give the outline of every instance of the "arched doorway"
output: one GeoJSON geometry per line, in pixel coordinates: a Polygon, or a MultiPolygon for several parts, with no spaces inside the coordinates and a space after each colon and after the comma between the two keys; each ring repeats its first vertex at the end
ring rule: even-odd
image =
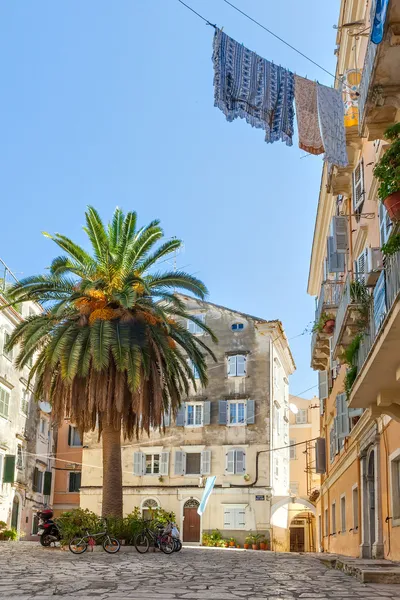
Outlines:
{"type": "Polygon", "coordinates": [[[272,505],[271,514],[272,536],[273,540],[272,549],[281,551],[304,552],[316,552],[316,525],[315,520],[316,508],[308,499],[302,498],[296,498],[294,502],[291,497],[285,497],[272,505]]]}
{"type": "Polygon", "coordinates": [[[142,518],[145,520],[152,520],[154,517],[155,513],[160,507],[160,506],[157,500],[153,498],[146,498],[142,503],[142,518]]]}
{"type": "Polygon", "coordinates": [[[371,550],[373,545],[376,540],[375,516],[375,457],[374,450],[372,450],[369,455],[368,464],[367,474],[368,496],[368,510],[369,526],[370,544],[371,550]]]}
{"type": "Polygon", "coordinates": [[[196,543],[200,542],[200,515],[196,512],[199,506],[199,502],[195,499],[190,499],[185,502],[183,510],[183,542],[189,542],[196,543]]]}
{"type": "Polygon", "coordinates": [[[14,496],[12,508],[11,523],[11,527],[18,531],[19,529],[19,522],[20,504],[19,497],[15,494],[14,496]]]}

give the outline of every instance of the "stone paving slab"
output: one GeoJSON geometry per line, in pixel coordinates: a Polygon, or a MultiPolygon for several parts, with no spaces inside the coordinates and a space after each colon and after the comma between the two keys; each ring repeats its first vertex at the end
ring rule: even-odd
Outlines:
{"type": "Polygon", "coordinates": [[[167,556],[159,552],[142,555],[130,552],[122,552],[115,555],[108,555],[103,552],[88,552],[80,556],[56,549],[44,549],[39,544],[26,542],[10,543],[0,542],[0,599],[25,600],[48,600],[52,597],[67,600],[131,600],[336,600],[362,599],[367,600],[400,600],[400,585],[365,584],[341,571],[333,570],[322,564],[315,555],[227,550],[214,550],[185,547],[180,553],[167,556]]]}

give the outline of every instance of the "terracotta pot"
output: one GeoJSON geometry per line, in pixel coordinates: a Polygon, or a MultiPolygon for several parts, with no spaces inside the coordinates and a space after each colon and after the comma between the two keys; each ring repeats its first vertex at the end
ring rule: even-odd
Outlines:
{"type": "Polygon", "coordinates": [[[261,542],[260,545],[260,550],[266,550],[266,543],[261,542]]]}
{"type": "Polygon", "coordinates": [[[244,549],[249,549],[249,544],[245,543],[244,545],[244,549]]]}
{"type": "Polygon", "coordinates": [[[253,544],[252,547],[253,550],[258,550],[259,548],[257,544],[253,544]]]}
{"type": "Polygon", "coordinates": [[[329,319],[325,324],[323,328],[323,331],[326,333],[332,333],[334,329],[335,325],[335,320],[331,319],[329,319]]]}
{"type": "Polygon", "coordinates": [[[236,543],[235,545],[235,542],[230,542],[229,545],[231,547],[235,547],[236,543]]]}
{"type": "Polygon", "coordinates": [[[240,549],[240,545],[239,544],[235,547],[238,549],[240,549]]]}
{"type": "Polygon", "coordinates": [[[229,547],[229,543],[227,541],[225,544],[226,549],[227,548],[229,547]]]}
{"type": "Polygon", "coordinates": [[[394,223],[400,221],[400,191],[398,191],[393,193],[386,198],[385,197],[384,203],[385,207],[388,212],[389,216],[394,223]]]}

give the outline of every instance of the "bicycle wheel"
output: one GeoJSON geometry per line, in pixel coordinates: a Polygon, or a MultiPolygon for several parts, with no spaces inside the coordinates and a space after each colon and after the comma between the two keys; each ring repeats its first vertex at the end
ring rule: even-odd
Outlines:
{"type": "Polygon", "coordinates": [[[174,538],[171,537],[173,536],[163,536],[159,541],[159,546],[163,553],[168,554],[172,554],[174,551],[175,546],[174,542],[174,538]]]}
{"type": "Polygon", "coordinates": [[[103,544],[103,549],[108,553],[112,554],[117,553],[120,549],[120,543],[117,539],[107,536],[104,540],[102,546],[103,544]]]}
{"type": "Polygon", "coordinates": [[[84,553],[87,549],[88,545],[86,541],[82,538],[78,537],[75,537],[70,541],[69,545],[69,549],[72,553],[76,554],[80,554],[84,553]]]}
{"type": "Polygon", "coordinates": [[[139,533],[135,538],[134,543],[136,550],[140,553],[145,553],[149,550],[150,542],[148,536],[144,533],[139,533]]]}
{"type": "Polygon", "coordinates": [[[177,538],[173,538],[174,540],[174,552],[179,552],[182,548],[182,544],[181,540],[177,538]]]}

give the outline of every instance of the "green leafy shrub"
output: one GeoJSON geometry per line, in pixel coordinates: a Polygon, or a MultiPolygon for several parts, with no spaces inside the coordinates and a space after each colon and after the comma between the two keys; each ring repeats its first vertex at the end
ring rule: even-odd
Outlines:
{"type": "Polygon", "coordinates": [[[396,192],[400,191],[400,123],[398,123],[386,130],[384,136],[386,140],[392,142],[390,147],[388,148],[374,168],[373,173],[375,177],[380,183],[378,190],[378,195],[381,201],[384,201],[387,197],[396,192]]]}
{"type": "Polygon", "coordinates": [[[355,362],[360,346],[360,344],[363,338],[363,333],[359,332],[353,339],[349,345],[346,349],[344,353],[344,359],[346,363],[350,366],[355,366],[355,362]]]}
{"type": "Polygon", "coordinates": [[[10,528],[12,529],[3,529],[0,533],[0,540],[3,541],[17,541],[19,538],[18,531],[14,528],[10,528]]]}
{"type": "Polygon", "coordinates": [[[202,537],[202,544],[203,546],[214,547],[226,547],[227,541],[228,540],[223,539],[221,532],[218,530],[213,530],[211,534],[207,533],[204,533],[202,537]]]}
{"type": "Polygon", "coordinates": [[[352,366],[347,370],[344,382],[345,390],[347,397],[349,397],[352,387],[357,376],[357,372],[358,370],[356,365],[352,366]]]}
{"type": "Polygon", "coordinates": [[[319,319],[314,325],[313,328],[313,332],[317,331],[318,332],[322,332],[325,325],[329,320],[335,320],[335,315],[324,312],[322,312],[319,319]]]}
{"type": "Polygon", "coordinates": [[[397,234],[390,236],[388,241],[384,244],[382,246],[382,251],[385,256],[391,256],[395,254],[399,251],[400,251],[400,234],[397,234]]]}

